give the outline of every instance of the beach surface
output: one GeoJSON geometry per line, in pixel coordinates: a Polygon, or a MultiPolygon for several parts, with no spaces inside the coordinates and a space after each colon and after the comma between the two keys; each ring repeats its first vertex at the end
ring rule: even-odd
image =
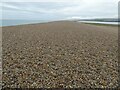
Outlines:
{"type": "Polygon", "coordinates": [[[0,27],[0,90],[2,87],[2,27],[0,27]]]}
{"type": "Polygon", "coordinates": [[[63,88],[61,87],[68,88],[90,88],[88,87],[97,88],[113,88],[118,86],[118,31],[117,27],[107,26],[102,26],[86,24],[70,21],[57,21],[54,22],[39,24],[23,25],[3,27],[2,30],[2,46],[3,44],[2,50],[3,74],[2,78],[3,82],[3,88],[9,87],[12,88],[20,88],[18,87],[27,88],[63,88]]]}

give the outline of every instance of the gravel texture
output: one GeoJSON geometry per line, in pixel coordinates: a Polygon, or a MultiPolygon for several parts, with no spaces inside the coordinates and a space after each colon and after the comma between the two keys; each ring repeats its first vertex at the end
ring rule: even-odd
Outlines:
{"type": "Polygon", "coordinates": [[[3,27],[2,33],[3,35],[2,39],[3,47],[3,53],[2,51],[3,57],[3,76],[2,78],[3,82],[2,86],[4,88],[8,87],[13,88],[20,88],[18,87],[27,88],[62,88],[60,87],[69,88],[86,88],[90,87],[95,88],[115,88],[118,84],[118,32],[117,27],[105,26],[99,26],[86,24],[82,24],[77,22],[67,21],[60,21],[56,22],[46,23],[41,24],[23,25],[3,27]]]}
{"type": "Polygon", "coordinates": [[[0,27],[0,90],[2,87],[2,27],[0,27]]]}

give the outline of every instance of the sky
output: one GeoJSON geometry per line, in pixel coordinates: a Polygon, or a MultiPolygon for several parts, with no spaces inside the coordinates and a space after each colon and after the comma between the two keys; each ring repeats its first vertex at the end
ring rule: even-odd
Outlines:
{"type": "Polygon", "coordinates": [[[43,0],[23,0],[2,0],[0,4],[0,14],[0,19],[18,19],[39,20],[54,20],[71,19],[77,19],[94,18],[117,18],[118,14],[118,4],[119,0],[43,0]]]}

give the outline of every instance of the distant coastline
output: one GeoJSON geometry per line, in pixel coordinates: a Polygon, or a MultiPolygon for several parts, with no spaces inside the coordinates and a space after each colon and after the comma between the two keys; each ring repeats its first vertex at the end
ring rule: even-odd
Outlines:
{"type": "MultiPolygon", "coordinates": [[[[5,20],[0,20],[0,26],[14,26],[19,25],[32,24],[43,23],[54,22],[51,20],[13,20],[3,19],[5,20]]],[[[77,20],[63,20],[66,21],[75,21],[85,23],[90,23],[103,24],[113,25],[117,25],[120,24],[120,22],[119,24],[120,20],[116,19],[81,19],[77,20]]],[[[53,20],[56,21],[63,21],[61,20],[53,20]]]]}
{"type": "Polygon", "coordinates": [[[43,20],[3,20],[0,22],[0,26],[13,26],[20,25],[31,24],[42,23],[46,23],[51,21],[43,20]]]}
{"type": "Polygon", "coordinates": [[[77,21],[80,22],[85,23],[89,23],[93,24],[91,23],[96,24],[101,24],[112,25],[116,25],[120,24],[119,22],[108,22],[96,21],[77,21]]]}
{"type": "Polygon", "coordinates": [[[87,23],[100,24],[105,24],[112,25],[116,25],[120,24],[120,19],[114,18],[99,18],[95,19],[86,19],[76,20],[79,22],[87,23]]]}

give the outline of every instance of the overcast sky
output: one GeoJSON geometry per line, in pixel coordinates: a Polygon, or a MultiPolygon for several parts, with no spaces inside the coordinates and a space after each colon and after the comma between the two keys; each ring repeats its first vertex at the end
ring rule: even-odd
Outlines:
{"type": "Polygon", "coordinates": [[[4,19],[31,19],[47,20],[51,20],[66,19],[70,19],[87,18],[112,18],[117,17],[118,13],[118,1],[120,0],[44,0],[44,3],[43,0],[9,0],[2,0],[2,3],[0,4],[0,8],[2,7],[3,20],[4,19]]]}

